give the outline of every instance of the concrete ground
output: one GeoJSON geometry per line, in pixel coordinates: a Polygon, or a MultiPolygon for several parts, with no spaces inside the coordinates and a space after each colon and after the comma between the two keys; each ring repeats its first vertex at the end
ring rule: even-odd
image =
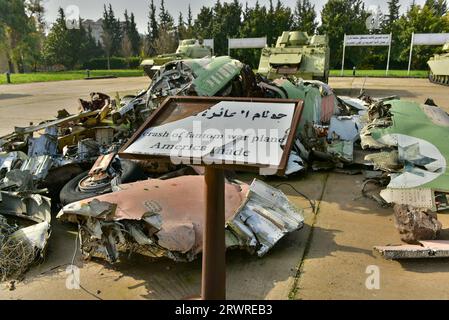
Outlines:
{"type": "Polygon", "coordinates": [[[73,114],[78,113],[78,98],[89,99],[90,92],[103,92],[114,97],[118,91],[120,95],[129,94],[133,94],[149,85],[149,79],[146,77],[138,77],[134,78],[125,78],[94,80],[80,80],[9,85],[0,85],[0,136],[7,134],[13,131],[15,126],[28,126],[30,122],[38,123],[56,117],[58,110],[64,109],[73,114]]]}
{"type": "MultiPolygon", "coordinates": [[[[359,175],[352,176],[332,173],[312,173],[287,180],[277,179],[268,180],[272,185],[288,182],[279,188],[287,194],[293,203],[304,210],[306,224],[303,229],[288,235],[265,257],[260,259],[241,251],[232,251],[227,254],[228,299],[449,299],[449,259],[431,260],[415,260],[404,262],[387,261],[372,252],[372,246],[401,243],[393,224],[391,208],[380,208],[376,203],[362,197],[360,190],[363,177],[359,175]],[[365,285],[373,267],[379,272],[380,288],[371,290],[365,285]],[[315,202],[316,211],[312,210],[308,201],[299,195],[292,186],[315,202]]],[[[77,253],[74,262],[80,269],[81,290],[66,289],[71,280],[65,269],[71,262],[75,253],[76,227],[53,220],[53,231],[46,260],[38,266],[33,267],[23,280],[11,292],[4,283],[0,287],[0,299],[177,299],[198,295],[200,290],[201,263],[199,259],[192,263],[175,263],[168,260],[152,261],[145,257],[133,256],[113,266],[101,261],[84,262],[77,253]]],[[[102,91],[113,94],[118,90],[130,92],[139,90],[148,84],[145,78],[126,78],[92,82],[76,81],[58,83],[0,86],[0,135],[10,132],[14,125],[25,125],[30,121],[36,122],[55,115],[57,110],[63,107],[72,112],[76,111],[76,97],[86,97],[90,91],[102,91]]],[[[404,98],[422,102],[429,96],[439,105],[449,112],[449,88],[431,84],[423,79],[384,79],[368,78],[364,85],[367,93],[376,96],[399,95],[404,98]]],[[[365,80],[360,78],[330,78],[330,84],[340,94],[357,96],[365,80]]],[[[444,228],[449,228],[449,216],[444,214],[438,214],[444,228]]],[[[442,232],[442,238],[449,239],[449,229],[442,232]]],[[[242,175],[241,180],[250,181],[251,175],[242,175]]]]}

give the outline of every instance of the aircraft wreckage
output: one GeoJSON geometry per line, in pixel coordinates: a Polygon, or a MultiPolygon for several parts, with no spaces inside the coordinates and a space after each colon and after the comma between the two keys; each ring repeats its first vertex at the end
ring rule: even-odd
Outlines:
{"type": "MultiPolygon", "coordinates": [[[[136,95],[112,98],[100,93],[92,93],[90,101],[79,100],[80,112],[73,115],[62,109],[55,119],[15,130],[0,139],[0,276],[3,280],[20,276],[35,261],[45,253],[45,247],[51,239],[51,213],[59,211],[58,218],[78,225],[82,252],[87,257],[101,257],[113,262],[119,260],[121,252],[135,252],[155,258],[164,257],[179,261],[192,261],[201,251],[204,202],[202,195],[204,181],[202,168],[196,166],[162,162],[158,158],[142,160],[128,160],[116,154],[169,96],[242,97],[265,99],[289,99],[303,102],[294,140],[288,147],[288,165],[282,175],[290,177],[300,172],[328,170],[350,173],[364,173],[366,181],[365,186],[372,183],[383,187],[379,195],[360,191],[381,204],[394,206],[397,225],[405,241],[419,245],[419,241],[435,240],[441,227],[433,213],[448,208],[449,180],[447,169],[449,150],[442,137],[449,136],[449,116],[431,101],[423,104],[401,100],[397,97],[373,98],[366,96],[355,98],[337,96],[326,83],[283,78],[271,81],[253,73],[250,67],[228,57],[218,57],[169,62],[157,71],[149,87],[136,95]],[[423,228],[433,232],[422,232],[423,228]]],[[[230,172],[226,181],[226,247],[243,249],[262,257],[285,235],[301,228],[304,222],[301,208],[296,208],[281,191],[258,179],[249,184],[237,180],[230,172]]]]}

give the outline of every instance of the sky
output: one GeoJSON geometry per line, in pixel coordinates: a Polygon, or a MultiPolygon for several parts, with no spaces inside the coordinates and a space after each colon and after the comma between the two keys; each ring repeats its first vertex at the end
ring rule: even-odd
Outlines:
{"type": "MultiPolygon", "coordinates": [[[[101,18],[104,4],[111,4],[117,16],[123,20],[123,14],[125,9],[135,14],[138,28],[140,33],[146,33],[147,29],[148,13],[149,0],[43,0],[46,11],[46,20],[49,25],[56,20],[58,9],[59,7],[66,8],[76,16],[79,14],[83,19],[91,19],[96,20],[101,18]]],[[[176,22],[180,11],[186,18],[188,6],[190,3],[194,18],[203,5],[208,6],[212,6],[217,0],[165,0],[166,9],[173,15],[176,22]]],[[[368,9],[371,6],[380,6],[383,12],[387,13],[387,0],[365,0],[365,5],[368,9]]],[[[315,5],[318,15],[327,0],[310,0],[315,5]]],[[[410,4],[412,0],[400,0],[401,8],[401,12],[405,11],[410,4]]],[[[285,5],[294,8],[296,0],[280,0],[285,5]]],[[[239,0],[243,3],[248,2],[249,6],[253,6],[257,0],[239,0]]],[[[259,0],[260,4],[268,5],[269,0],[259,0]]],[[[160,0],[154,0],[157,8],[159,8],[160,0]]],[[[416,4],[422,4],[426,0],[417,0],[416,4]]],[[[220,0],[223,2],[229,2],[233,0],[220,0]]],[[[272,0],[275,4],[277,0],[272,0]]]]}

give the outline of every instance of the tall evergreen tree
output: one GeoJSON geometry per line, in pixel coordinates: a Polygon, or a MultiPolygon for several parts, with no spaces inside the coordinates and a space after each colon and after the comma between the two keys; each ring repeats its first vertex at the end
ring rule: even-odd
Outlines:
{"type": "MultiPolygon", "coordinates": [[[[130,50],[132,56],[138,56],[140,51],[141,43],[140,35],[137,29],[137,25],[136,25],[134,13],[132,13],[129,17],[127,10],[125,10],[124,17],[125,17],[124,28],[124,33],[123,37],[125,38],[126,35],[126,45],[128,45],[128,41],[129,43],[130,50]]],[[[123,41],[122,39],[122,44],[125,44],[123,41]]]]}
{"type": "Polygon", "coordinates": [[[238,0],[234,0],[231,2],[224,2],[223,4],[218,0],[216,1],[214,8],[213,15],[212,34],[215,41],[215,53],[222,55],[227,54],[228,38],[233,38],[238,36],[241,23],[241,19],[242,7],[238,0]]]}
{"type": "MultiPolygon", "coordinates": [[[[321,16],[322,21],[321,25],[318,29],[320,34],[327,34],[329,38],[330,52],[332,52],[331,57],[331,68],[338,68],[340,65],[342,54],[342,45],[344,34],[367,34],[366,21],[369,15],[366,11],[362,0],[329,0],[322,9],[321,16]]],[[[348,48],[347,51],[351,50],[352,54],[348,55],[347,61],[349,66],[358,65],[362,60],[364,56],[360,48],[348,48]]]]}
{"type": "Polygon", "coordinates": [[[158,23],[156,17],[156,7],[154,3],[154,0],[151,0],[149,10],[149,15],[148,32],[148,36],[150,41],[154,41],[158,36],[158,23]]]}
{"type": "Polygon", "coordinates": [[[44,55],[48,64],[51,65],[59,64],[64,66],[68,69],[73,69],[92,57],[93,56],[89,56],[89,41],[91,41],[88,34],[84,28],[80,17],[79,20],[80,29],[68,29],[66,23],[66,17],[63,9],[59,8],[57,21],[53,25],[48,35],[44,44],[44,55]]]}
{"type": "MultiPolygon", "coordinates": [[[[295,9],[294,14],[294,28],[299,31],[304,31],[311,35],[314,34],[318,25],[316,21],[316,17],[315,6],[311,4],[309,0],[297,0],[295,9]]],[[[393,1],[399,1],[395,0],[393,1]]]]}
{"type": "Polygon", "coordinates": [[[197,16],[194,23],[194,28],[193,26],[195,36],[204,39],[213,37],[212,36],[212,29],[214,17],[213,9],[205,6],[204,6],[200,8],[200,11],[197,16]]]}
{"type": "Polygon", "coordinates": [[[116,19],[111,3],[108,7],[104,6],[103,19],[103,36],[105,45],[109,46],[105,50],[108,56],[119,55],[121,46],[123,33],[122,34],[122,29],[120,21],[117,17],[116,19]]]}
{"type": "Polygon", "coordinates": [[[165,1],[163,0],[161,0],[159,16],[159,22],[160,28],[166,31],[169,31],[173,30],[174,26],[174,20],[170,13],[166,10],[165,5],[165,1]]]}
{"type": "Polygon", "coordinates": [[[448,8],[447,1],[445,0],[426,0],[425,5],[426,6],[433,10],[436,15],[440,17],[444,16],[447,12],[448,14],[448,8]]]}
{"type": "Polygon", "coordinates": [[[187,22],[187,26],[188,28],[192,28],[193,26],[193,17],[191,7],[191,6],[189,3],[188,9],[187,22]]]}
{"type": "Polygon", "coordinates": [[[179,40],[184,39],[186,36],[186,31],[187,31],[182,13],[183,12],[179,12],[177,28],[177,35],[179,40]]]}

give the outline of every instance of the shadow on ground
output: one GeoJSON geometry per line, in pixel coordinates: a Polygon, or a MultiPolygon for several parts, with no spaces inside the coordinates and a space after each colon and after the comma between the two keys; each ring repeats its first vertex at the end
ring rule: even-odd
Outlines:
{"type": "Polygon", "coordinates": [[[18,98],[29,97],[33,95],[28,94],[0,94],[0,100],[14,99],[18,98]]]}

